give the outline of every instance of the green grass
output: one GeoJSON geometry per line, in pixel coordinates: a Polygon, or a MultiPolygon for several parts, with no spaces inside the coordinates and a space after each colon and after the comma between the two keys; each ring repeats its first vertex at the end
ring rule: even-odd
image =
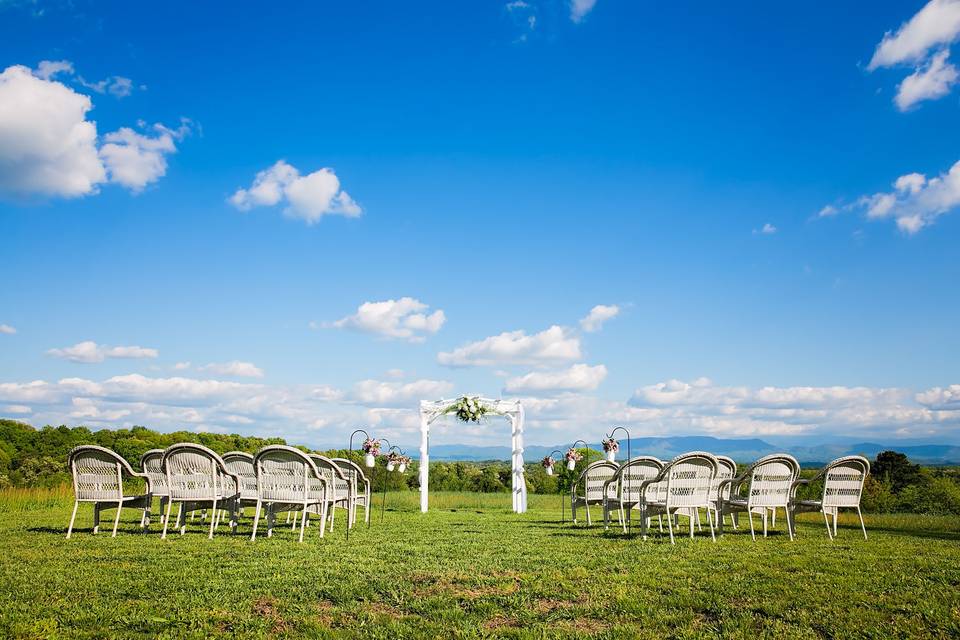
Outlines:
{"type": "Polygon", "coordinates": [[[342,526],[321,540],[312,526],[300,545],[288,528],[255,542],[222,528],[211,542],[198,520],[184,535],[161,541],[156,524],[148,535],[137,533],[137,513],[125,511],[118,538],[110,539],[111,512],[103,521],[107,534],[91,535],[92,508],[82,506],[73,540],[63,539],[72,504],[69,492],[17,492],[0,495],[0,637],[378,637],[382,638],[515,636],[520,637],[704,637],[958,637],[960,626],[960,519],[907,516],[868,516],[869,541],[864,541],[854,520],[842,518],[839,540],[830,543],[820,520],[808,515],[799,524],[799,539],[791,543],[782,532],[752,543],[748,533],[729,533],[715,545],[706,533],[671,546],[664,536],[646,540],[560,523],[559,497],[532,495],[527,515],[510,514],[508,494],[435,494],[430,514],[418,514],[416,493],[390,493],[383,523],[377,508],[372,527],[359,526],[346,541],[342,526]]]}

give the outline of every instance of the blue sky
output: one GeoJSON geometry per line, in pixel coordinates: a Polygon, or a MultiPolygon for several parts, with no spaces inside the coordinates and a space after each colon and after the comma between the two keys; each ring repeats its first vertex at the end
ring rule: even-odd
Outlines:
{"type": "MultiPolygon", "coordinates": [[[[472,393],[522,398],[529,418],[528,441],[543,444],[598,438],[616,423],[644,435],[705,434],[789,440],[842,438],[960,443],[958,256],[960,188],[957,72],[948,60],[960,31],[960,2],[691,6],[674,3],[526,1],[516,2],[333,3],[204,5],[170,3],[145,11],[119,3],[0,2],[0,238],[0,415],[30,422],[238,431],[335,446],[357,425],[413,444],[418,400],[472,393]]],[[[449,425],[444,441],[502,444],[503,429],[449,425]]]]}

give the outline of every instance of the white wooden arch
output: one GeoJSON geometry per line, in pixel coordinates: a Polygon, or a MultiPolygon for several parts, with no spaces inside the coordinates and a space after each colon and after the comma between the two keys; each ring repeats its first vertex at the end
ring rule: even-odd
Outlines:
{"type": "MultiPolygon", "coordinates": [[[[512,488],[513,512],[524,513],[527,508],[527,492],[524,478],[523,445],[523,435],[524,413],[523,408],[519,401],[482,398],[476,398],[487,411],[485,415],[496,415],[506,417],[511,422],[512,446],[512,488]]],[[[419,471],[421,512],[428,512],[429,476],[429,435],[430,425],[442,416],[456,412],[456,406],[459,399],[432,401],[420,401],[420,420],[421,438],[419,471]]]]}

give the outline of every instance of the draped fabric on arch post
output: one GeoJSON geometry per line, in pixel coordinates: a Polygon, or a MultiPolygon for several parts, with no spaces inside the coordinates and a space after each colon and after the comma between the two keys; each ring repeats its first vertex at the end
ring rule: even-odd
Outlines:
{"type": "MultiPolygon", "coordinates": [[[[511,422],[512,477],[512,489],[513,511],[517,513],[525,513],[527,508],[527,493],[524,475],[523,448],[523,435],[524,413],[523,408],[519,401],[476,398],[486,410],[486,415],[502,416],[511,422]]],[[[420,424],[421,436],[419,478],[420,484],[421,512],[428,511],[429,477],[429,435],[430,425],[439,418],[448,414],[455,413],[458,399],[420,402],[420,424]]]]}

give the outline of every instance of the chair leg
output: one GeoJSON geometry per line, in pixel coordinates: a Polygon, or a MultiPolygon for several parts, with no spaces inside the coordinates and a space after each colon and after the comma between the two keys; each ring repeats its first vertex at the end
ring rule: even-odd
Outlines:
{"type": "Polygon", "coordinates": [[[748,509],[747,514],[748,512],[748,517],[750,525],[751,536],[753,541],[755,541],[755,532],[752,518],[753,512],[748,509]]]}
{"type": "Polygon", "coordinates": [[[697,529],[702,532],[703,529],[700,517],[700,511],[698,507],[696,510],[695,508],[696,519],[697,529]]]}
{"type": "Polygon", "coordinates": [[[642,508],[640,517],[641,523],[641,533],[642,539],[646,540],[648,535],[649,522],[650,518],[646,514],[646,510],[642,508]]]}
{"type": "Polygon", "coordinates": [[[257,501],[254,518],[252,535],[250,540],[255,540],[256,538],[257,529],[262,507],[262,503],[259,498],[257,501]]]}
{"type": "MultiPolygon", "coordinates": [[[[184,535],[186,527],[186,513],[184,509],[184,503],[181,501],[178,507],[177,522],[180,529],[180,535],[184,535]]],[[[191,519],[196,514],[194,510],[191,514],[191,519]]]]}
{"type": "Polygon", "coordinates": [[[166,539],[167,533],[172,506],[172,501],[168,499],[166,506],[166,513],[164,519],[164,524],[161,539],[166,539]]]}
{"type": "Polygon", "coordinates": [[[708,517],[711,536],[712,541],[716,543],[716,537],[714,529],[714,519],[708,511],[707,515],[708,517]]]}
{"type": "Polygon", "coordinates": [[[863,533],[865,540],[868,539],[863,516],[861,510],[859,506],[857,506],[856,509],[861,525],[863,533]]]}
{"type": "Polygon", "coordinates": [[[822,511],[826,525],[828,536],[832,541],[833,539],[833,534],[831,530],[830,523],[826,511],[822,511]]]}
{"type": "Polygon", "coordinates": [[[115,517],[115,520],[111,537],[116,537],[119,522],[123,504],[122,501],[117,503],[117,513],[115,517]]]}
{"type": "Polygon", "coordinates": [[[75,503],[73,509],[71,518],[68,526],[68,530],[66,535],[66,539],[70,539],[76,516],[79,504],[79,500],[75,500],[75,503]]]}
{"type": "Polygon", "coordinates": [[[668,525],[671,544],[675,544],[673,532],[673,522],[674,520],[668,512],[667,515],[667,519],[668,525]]]}
{"type": "Polygon", "coordinates": [[[588,527],[592,525],[592,521],[589,500],[586,504],[587,522],[588,527]]]}
{"type": "Polygon", "coordinates": [[[716,513],[716,517],[718,529],[718,535],[722,536],[724,532],[723,531],[724,519],[722,510],[719,504],[716,513]]]}
{"type": "Polygon", "coordinates": [[[659,533],[663,533],[662,519],[662,515],[658,515],[658,523],[659,533]]]}
{"type": "Polygon", "coordinates": [[[327,516],[327,504],[325,500],[321,505],[320,510],[321,514],[320,525],[320,537],[323,538],[325,533],[326,524],[327,516]]]}
{"type": "Polygon", "coordinates": [[[776,520],[777,510],[778,509],[774,508],[770,511],[772,511],[771,526],[771,528],[775,528],[776,524],[776,520]]]}
{"type": "Polygon", "coordinates": [[[766,538],[768,534],[768,525],[767,527],[768,512],[766,508],[764,508],[762,513],[763,527],[763,536],[766,538]]]}
{"type": "Polygon", "coordinates": [[[218,526],[219,518],[217,507],[218,500],[214,499],[211,509],[211,520],[209,532],[208,539],[213,539],[214,531],[217,526],[218,526]]]}
{"type": "Polygon", "coordinates": [[[632,508],[625,513],[623,505],[621,503],[620,508],[620,521],[623,531],[623,533],[627,533],[627,519],[632,516],[632,508]]]}
{"type": "Polygon", "coordinates": [[[100,511],[101,511],[99,503],[94,503],[94,522],[93,533],[95,534],[99,533],[100,515],[100,511]]]}
{"type": "Polygon", "coordinates": [[[307,504],[305,503],[303,507],[302,512],[300,527],[299,542],[303,542],[307,519],[307,504]]]}
{"type": "MultiPolygon", "coordinates": [[[[694,527],[695,521],[694,523],[695,517],[693,511],[688,513],[689,527],[689,534],[691,539],[695,538],[694,537],[694,527]]],[[[697,516],[698,518],[698,511],[697,516]]]]}
{"type": "Polygon", "coordinates": [[[838,514],[839,510],[837,507],[833,512],[833,533],[835,538],[837,534],[838,518],[838,514]]]}
{"type": "MultiPolygon", "coordinates": [[[[267,535],[269,539],[272,537],[275,520],[275,509],[272,503],[268,508],[268,531],[267,535]]],[[[290,512],[288,510],[288,520],[290,516],[290,512]]]]}

